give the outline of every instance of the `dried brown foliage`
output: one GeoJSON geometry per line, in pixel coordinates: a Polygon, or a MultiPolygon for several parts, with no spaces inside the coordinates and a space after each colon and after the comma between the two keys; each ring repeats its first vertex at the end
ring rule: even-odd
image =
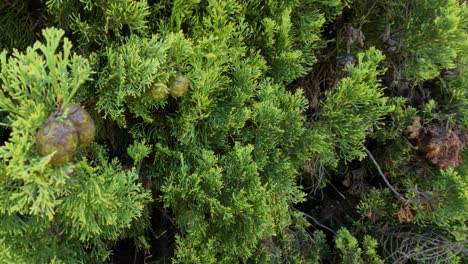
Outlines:
{"type": "Polygon", "coordinates": [[[407,133],[409,134],[409,138],[414,140],[419,150],[425,153],[426,158],[431,162],[443,169],[455,168],[456,167],[463,162],[462,157],[463,150],[467,144],[466,133],[459,130],[452,130],[436,124],[431,124],[427,126],[421,125],[421,118],[417,116],[413,118],[413,124],[407,127],[407,133]]]}
{"type": "Polygon", "coordinates": [[[406,205],[401,207],[397,215],[400,223],[407,222],[412,222],[414,217],[411,211],[411,210],[408,205],[406,205]]]}

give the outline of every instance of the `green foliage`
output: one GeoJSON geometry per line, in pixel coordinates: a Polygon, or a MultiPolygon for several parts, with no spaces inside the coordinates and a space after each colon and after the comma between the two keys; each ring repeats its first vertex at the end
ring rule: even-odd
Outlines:
{"type": "Polygon", "coordinates": [[[401,44],[412,57],[408,62],[402,65],[402,72],[403,77],[419,80],[431,79],[439,74],[440,69],[455,67],[455,59],[461,55],[468,47],[468,33],[463,28],[463,21],[468,21],[466,14],[463,10],[467,7],[459,4],[456,0],[437,1],[427,0],[425,1],[418,1],[411,7],[415,10],[410,18],[405,20],[405,25],[408,29],[413,28],[418,30],[421,34],[414,34],[409,29],[401,39],[405,41],[401,44]],[[435,4],[438,7],[434,8],[435,4]]]}
{"type": "MultiPolygon", "coordinates": [[[[340,0],[311,2],[307,1],[262,1],[258,0],[248,1],[241,4],[234,1],[196,1],[163,1],[152,7],[163,14],[162,10],[169,9],[171,15],[165,20],[158,19],[149,22],[155,24],[154,29],[161,32],[183,30],[190,36],[197,40],[196,35],[204,37],[201,33],[208,29],[215,31],[223,30],[226,34],[236,22],[239,27],[238,36],[252,51],[259,50],[269,65],[268,76],[279,82],[289,83],[295,79],[306,74],[316,60],[313,51],[319,49],[322,45],[319,35],[325,20],[322,10],[335,14],[340,12],[342,5],[340,0]]],[[[213,31],[208,31],[206,36],[210,35],[213,31]]]]}
{"type": "Polygon", "coordinates": [[[310,6],[321,9],[325,15],[325,18],[332,21],[338,16],[342,14],[343,9],[346,7],[350,7],[350,4],[354,1],[350,0],[315,0],[311,1],[308,1],[302,4],[310,4],[310,6]]]}
{"type": "Polygon", "coordinates": [[[14,49],[24,50],[28,45],[32,45],[35,39],[34,33],[32,30],[33,24],[27,13],[27,6],[29,1],[21,1],[16,0],[12,1],[2,1],[0,4],[0,24],[2,25],[0,28],[0,51],[4,49],[14,49]]]}
{"type": "Polygon", "coordinates": [[[338,250],[340,254],[341,263],[346,264],[363,263],[382,264],[384,263],[381,258],[377,254],[376,249],[378,245],[376,240],[369,236],[365,236],[363,243],[363,248],[359,247],[358,240],[345,228],[341,228],[337,233],[335,239],[335,246],[338,250]]]}
{"type": "Polygon", "coordinates": [[[96,105],[98,111],[103,113],[104,118],[109,117],[123,127],[127,126],[125,112],[128,111],[147,122],[153,121],[151,114],[154,109],[164,106],[166,102],[155,100],[147,94],[149,89],[154,87],[168,93],[167,84],[170,76],[174,76],[177,64],[183,69],[187,68],[185,62],[192,53],[192,44],[180,33],[167,35],[163,40],[155,35],[152,39],[136,37],[131,37],[125,44],[107,47],[101,54],[93,54],[92,59],[93,66],[98,69],[96,91],[98,98],[96,105]]]}
{"type": "MultiPolygon", "coordinates": [[[[458,124],[461,128],[468,129],[468,89],[465,87],[468,87],[468,72],[465,68],[461,68],[461,75],[454,79],[450,81],[442,81],[438,83],[434,90],[435,96],[440,104],[443,111],[446,115],[452,119],[454,123],[458,124]]],[[[466,60],[468,60],[468,55],[466,55],[466,60]]]]}
{"type": "Polygon", "coordinates": [[[36,144],[36,131],[47,121],[47,116],[55,110],[58,95],[63,95],[64,106],[73,102],[78,90],[89,77],[91,70],[86,59],[71,52],[71,43],[65,38],[60,46],[60,42],[65,32],[53,28],[42,31],[47,44],[37,42],[24,53],[15,52],[10,56],[3,52],[0,58],[0,77],[2,89],[0,93],[0,107],[8,116],[6,126],[11,130],[9,139],[1,147],[0,216],[2,220],[1,234],[7,249],[11,247],[19,259],[23,258],[33,262],[44,263],[54,255],[57,261],[73,262],[94,259],[105,259],[109,253],[106,249],[105,240],[118,238],[122,229],[128,227],[133,219],[137,218],[141,213],[143,204],[149,200],[149,194],[135,181],[138,177],[135,170],[124,171],[116,160],[109,162],[104,152],[97,152],[97,160],[88,160],[84,155],[60,167],[50,165],[49,161],[52,154],[44,157],[40,156],[36,144]],[[84,249],[89,249],[91,254],[85,254],[84,249]]]}
{"type": "Polygon", "coordinates": [[[398,52],[394,54],[388,53],[395,57],[391,60],[398,65],[397,73],[403,80],[422,81],[431,79],[439,75],[440,70],[454,68],[457,64],[457,60],[464,55],[467,48],[468,36],[466,29],[468,18],[467,5],[460,4],[458,0],[426,0],[416,1],[410,5],[398,1],[387,0],[374,3],[374,1],[360,1],[355,4],[359,27],[363,28],[366,39],[370,41],[371,45],[382,46],[390,37],[398,41],[398,52]]]}
{"type": "Polygon", "coordinates": [[[374,137],[380,141],[384,143],[391,141],[395,142],[401,139],[400,135],[405,134],[408,126],[411,125],[414,116],[418,115],[418,109],[411,106],[406,105],[406,99],[403,97],[389,97],[387,103],[389,109],[388,116],[391,121],[389,122],[385,122],[385,128],[380,129],[374,133],[374,137]]]}
{"type": "Polygon", "coordinates": [[[146,1],[125,0],[121,1],[105,0],[94,1],[90,0],[74,0],[70,1],[56,0],[47,0],[46,3],[48,12],[53,22],[60,27],[77,35],[77,39],[79,44],[85,47],[94,43],[102,45],[110,44],[112,40],[121,40],[126,36],[133,34],[144,34],[146,27],[146,18],[149,14],[146,1]]]}
{"type": "MultiPolygon", "coordinates": [[[[126,125],[124,114],[127,110],[135,116],[143,119],[149,125],[135,124],[131,132],[137,138],[146,138],[157,144],[157,161],[154,173],[163,177],[162,191],[164,204],[174,211],[178,225],[182,232],[177,241],[178,247],[176,262],[202,262],[233,261],[240,256],[249,257],[255,249],[259,241],[272,235],[265,231],[273,229],[275,222],[282,223],[279,230],[289,222],[287,202],[299,201],[301,196],[295,186],[294,181],[296,170],[312,151],[309,143],[314,136],[309,136],[303,125],[305,118],[299,114],[305,109],[306,102],[300,93],[290,94],[275,80],[261,80],[267,69],[265,59],[256,51],[248,51],[243,39],[249,40],[255,35],[242,24],[242,12],[253,11],[232,1],[221,2],[210,1],[196,7],[191,3],[174,3],[169,24],[175,28],[190,21],[192,41],[185,40],[182,34],[165,33],[163,25],[161,36],[150,39],[132,36],[125,43],[112,46],[105,51],[93,55],[92,64],[96,67],[102,67],[97,76],[98,110],[122,126],[126,125]],[[154,115],[154,109],[167,108],[166,101],[158,102],[149,97],[145,91],[151,84],[166,90],[167,79],[175,72],[176,66],[191,79],[189,92],[178,101],[176,112],[165,116],[160,114],[154,115]],[[205,13],[202,23],[189,17],[192,8],[205,13]],[[278,201],[272,202],[272,197],[278,197],[278,201]]],[[[311,31],[318,33],[322,24],[319,20],[308,26],[311,31]]],[[[289,24],[290,13],[285,13],[283,20],[289,24]]],[[[289,25],[283,25],[286,42],[289,25]]],[[[303,40],[312,44],[318,37],[303,40]]],[[[296,71],[297,64],[292,64],[287,67],[296,71]]],[[[289,44],[277,50],[290,48],[289,44]]]]}
{"type": "Polygon", "coordinates": [[[356,238],[351,235],[347,229],[340,229],[337,234],[335,238],[335,247],[339,250],[341,258],[341,263],[347,264],[356,263],[363,263],[361,258],[362,250],[359,246],[356,238]]]}
{"type": "Polygon", "coordinates": [[[365,253],[367,261],[369,261],[366,263],[379,264],[383,264],[384,262],[379,255],[376,249],[378,248],[378,243],[375,239],[370,236],[366,235],[365,237],[364,235],[363,245],[363,249],[365,253]]]}
{"type": "Polygon", "coordinates": [[[166,184],[162,186],[164,201],[166,205],[172,207],[176,214],[178,223],[186,236],[184,240],[179,242],[179,249],[181,253],[179,260],[185,263],[195,261],[194,257],[198,257],[199,261],[216,260],[218,255],[221,261],[233,261],[239,256],[249,257],[250,252],[257,242],[272,226],[272,216],[267,205],[267,197],[271,196],[261,184],[257,166],[252,159],[253,147],[236,145],[233,151],[220,160],[215,157],[213,153],[207,152],[202,153],[193,173],[188,174],[189,167],[182,162],[179,172],[170,176],[166,184]],[[191,249],[196,249],[197,254],[192,255],[183,253],[191,249]],[[237,232],[240,228],[244,229],[242,233],[237,232]]]}
{"type": "Polygon", "coordinates": [[[416,153],[416,149],[407,137],[401,136],[407,134],[407,128],[412,122],[413,117],[419,114],[418,110],[413,107],[405,105],[405,98],[399,97],[393,97],[389,99],[388,105],[391,105],[391,110],[388,114],[391,121],[386,123],[384,127],[377,131],[375,138],[381,142],[384,146],[378,150],[377,157],[384,157],[385,162],[379,164],[390,179],[399,178],[405,175],[412,175],[412,171],[414,170],[414,156],[416,153]]]}
{"type": "Polygon", "coordinates": [[[275,237],[261,241],[255,254],[249,261],[249,263],[279,263],[283,262],[292,263],[321,263],[322,257],[329,252],[325,234],[321,231],[316,230],[311,235],[306,228],[309,225],[299,212],[293,215],[293,224],[285,228],[277,228],[275,237]]]}
{"type": "MultiPolygon", "coordinates": [[[[293,96],[267,83],[263,83],[256,103],[251,106],[252,118],[251,125],[244,128],[240,127],[244,132],[240,133],[232,131],[241,141],[236,143],[232,151],[220,152],[216,157],[212,151],[204,150],[200,153],[185,147],[179,149],[185,153],[176,154],[163,160],[166,165],[169,160],[180,159],[180,165],[173,166],[178,170],[173,170],[162,187],[164,203],[175,210],[179,226],[187,235],[183,240],[179,238],[180,262],[194,262],[202,260],[223,261],[232,261],[240,256],[249,257],[257,243],[262,239],[269,237],[276,221],[286,222],[280,226],[287,225],[288,217],[287,202],[298,202],[302,198],[294,184],[295,167],[308,156],[298,156],[294,153],[304,153],[303,148],[309,148],[299,140],[307,131],[300,125],[303,119],[298,115],[303,103],[299,94],[293,96]],[[271,103],[276,100],[284,102],[276,107],[271,103]],[[244,231],[238,234],[239,228],[244,231]]],[[[210,141],[216,143],[213,147],[220,149],[220,142],[210,141]]]]}
{"type": "Polygon", "coordinates": [[[319,47],[319,37],[320,29],[325,21],[324,16],[311,6],[303,5],[298,1],[283,2],[281,1],[272,1],[271,6],[260,8],[261,1],[252,1],[246,11],[246,17],[261,17],[260,23],[251,26],[262,33],[255,35],[252,44],[262,50],[262,54],[266,59],[270,68],[269,75],[273,77],[276,81],[289,83],[298,77],[305,75],[315,61],[313,50],[319,47]]]}
{"type": "Polygon", "coordinates": [[[396,213],[398,210],[394,203],[388,203],[388,201],[394,199],[389,189],[380,190],[373,187],[368,193],[364,195],[357,206],[357,211],[364,217],[363,221],[370,221],[373,225],[378,223],[382,224],[389,223],[391,218],[395,219],[391,222],[395,222],[396,218],[396,213]]]}
{"type": "Polygon", "coordinates": [[[134,160],[134,162],[137,166],[137,171],[140,171],[141,166],[144,158],[149,156],[151,154],[152,150],[152,146],[146,144],[145,140],[141,141],[143,142],[135,142],[127,148],[128,155],[134,160]]]}
{"type": "Polygon", "coordinates": [[[242,7],[249,24],[249,30],[256,33],[246,39],[246,43],[251,47],[255,47],[259,50],[266,60],[270,68],[267,74],[278,82],[289,83],[298,78],[305,75],[316,61],[314,51],[324,46],[325,42],[320,39],[321,30],[327,19],[333,18],[340,13],[345,5],[344,1],[339,0],[313,1],[302,1],[298,0],[288,1],[268,1],[267,5],[265,1],[255,0],[242,7]]]}
{"type": "Polygon", "coordinates": [[[468,195],[467,191],[468,185],[468,178],[466,172],[466,165],[461,168],[460,172],[453,170],[441,170],[440,173],[435,174],[432,181],[426,186],[429,188],[433,198],[433,208],[428,209],[423,207],[418,208],[418,214],[416,215],[415,222],[422,225],[429,223],[432,223],[439,226],[452,227],[457,226],[464,227],[466,224],[466,220],[468,217],[468,195]]]}
{"type": "MultiPolygon", "coordinates": [[[[33,47],[29,47],[25,53],[21,53],[17,51],[13,52],[11,57],[7,59],[7,51],[2,52],[0,57],[1,67],[2,92],[0,96],[2,110],[6,111],[24,118],[31,118],[23,124],[29,123],[33,126],[37,126],[39,121],[41,124],[45,119],[44,114],[40,111],[35,113],[36,118],[27,116],[35,107],[50,113],[54,111],[57,104],[57,95],[60,94],[64,97],[64,104],[67,105],[83,83],[88,80],[91,70],[86,59],[76,54],[71,54],[72,43],[64,38],[63,47],[57,54],[61,38],[64,34],[64,31],[51,29],[43,31],[44,36],[47,40],[47,44],[36,42],[33,47]],[[17,102],[22,105],[18,106],[14,103],[17,102]]],[[[17,118],[10,118],[10,122],[17,118]]],[[[16,125],[12,122],[11,127],[16,125]]]]}
{"type": "Polygon", "coordinates": [[[338,157],[346,161],[350,161],[356,158],[362,159],[365,155],[361,147],[367,136],[377,129],[382,122],[383,116],[392,109],[387,104],[387,98],[383,96],[383,91],[377,77],[384,72],[378,69],[378,65],[384,58],[381,52],[373,48],[363,53],[358,54],[358,61],[356,66],[348,64],[346,69],[350,76],[342,79],[335,89],[329,90],[325,93],[325,99],[321,110],[322,120],[318,125],[323,127],[332,134],[336,143],[336,152],[338,157]]]}
{"type": "MultiPolygon", "coordinates": [[[[233,1],[209,1],[195,8],[200,12],[204,12],[203,22],[191,20],[189,2],[184,7],[185,15],[180,15],[177,4],[173,6],[171,25],[192,21],[190,33],[193,41],[193,53],[182,60],[181,68],[191,80],[189,92],[177,101],[176,110],[167,116],[157,115],[158,120],[165,120],[166,125],[154,124],[148,130],[157,147],[156,176],[162,178],[163,203],[172,210],[181,232],[177,237],[177,254],[174,261],[197,263],[236,262],[239,258],[245,261],[253,255],[259,242],[270,239],[275,234],[291,224],[291,217],[287,205],[303,199],[295,183],[297,169],[313,151],[312,139],[321,137],[317,134],[310,134],[304,126],[305,118],[301,114],[305,110],[306,102],[299,89],[295,94],[286,91],[280,80],[264,78],[270,74],[266,66],[268,62],[256,49],[248,50],[247,44],[255,36],[249,25],[242,23],[244,12],[256,11],[233,1]]],[[[287,64],[293,70],[297,66],[287,64]]],[[[317,32],[321,24],[317,24],[317,32]]]]}
{"type": "Polygon", "coordinates": [[[264,0],[174,0],[148,1],[70,0],[27,1],[7,0],[0,3],[0,49],[9,48],[0,54],[0,263],[86,263],[119,262],[119,244],[133,243],[135,257],[160,264],[170,258],[176,263],[383,263],[383,259],[395,262],[462,262],[466,252],[467,173],[466,162],[453,169],[441,170],[429,161],[420,138],[408,137],[408,128],[416,115],[422,118],[421,126],[456,132],[461,152],[466,139],[468,97],[467,90],[468,7],[456,0],[424,0],[418,1],[264,0]],[[69,161],[52,167],[52,155],[40,156],[36,134],[57,110],[78,104],[89,112],[97,127],[95,142],[79,147],[69,161]],[[181,96],[170,96],[170,82],[176,75],[189,79],[188,91],[181,96]],[[346,46],[346,57],[357,58],[342,69],[339,56],[346,46]],[[379,166],[365,159],[364,145],[373,153],[379,166]],[[44,28],[42,42],[32,43],[36,38],[36,28],[44,28]],[[297,179],[301,166],[311,180],[297,179]],[[306,219],[295,207],[314,213],[306,219]],[[341,228],[336,234],[330,227],[338,223],[341,228]]]}
{"type": "MultiPolygon", "coordinates": [[[[379,236],[379,242],[384,249],[381,255],[394,262],[412,261],[437,263],[461,260],[456,255],[460,256],[467,253],[460,253],[460,245],[466,243],[466,202],[464,164],[454,170],[441,170],[430,164],[425,156],[424,147],[416,148],[419,138],[408,139],[408,128],[414,116],[420,116],[424,126],[433,125],[440,129],[455,130],[462,135],[466,124],[466,70],[467,17],[467,5],[458,1],[414,1],[409,4],[396,1],[387,0],[383,1],[360,1],[352,4],[353,18],[349,23],[363,34],[366,46],[380,46],[386,58],[380,63],[389,69],[386,74],[376,76],[388,86],[386,94],[392,96],[387,102],[388,110],[384,125],[373,134],[372,149],[389,184],[405,196],[407,200],[403,201],[399,199],[386,187],[387,183],[380,182],[381,188],[375,188],[361,197],[356,207],[362,218],[354,223],[353,231],[357,234],[374,234],[379,236]]],[[[374,169],[368,169],[372,178],[381,178],[374,169]]],[[[346,33],[338,37],[337,42],[346,42],[346,33]]],[[[352,50],[365,47],[358,47],[352,43],[346,43],[351,45],[352,50]]]]}
{"type": "Polygon", "coordinates": [[[130,226],[132,219],[137,218],[141,215],[143,205],[141,201],[148,201],[148,193],[141,193],[141,186],[136,185],[134,181],[138,179],[138,175],[135,170],[123,171],[118,162],[114,160],[110,163],[102,163],[99,169],[91,167],[83,161],[77,164],[77,172],[73,180],[75,184],[66,190],[69,192],[81,194],[78,197],[70,196],[64,199],[57,209],[60,212],[64,212],[58,214],[57,218],[63,221],[65,230],[69,230],[69,236],[78,238],[84,242],[90,242],[98,237],[110,240],[116,240],[120,234],[120,230],[130,226]],[[100,175],[90,178],[90,174],[100,175]]]}
{"type": "Polygon", "coordinates": [[[12,252],[11,247],[9,247],[4,243],[4,239],[0,239],[0,263],[16,263],[20,264],[27,263],[24,259],[22,259],[14,252],[12,252]]]}

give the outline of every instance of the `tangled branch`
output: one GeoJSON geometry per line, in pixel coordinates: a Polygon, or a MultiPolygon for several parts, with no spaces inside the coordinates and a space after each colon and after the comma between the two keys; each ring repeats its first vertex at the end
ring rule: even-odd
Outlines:
{"type": "Polygon", "coordinates": [[[420,263],[445,263],[452,258],[460,254],[468,256],[468,248],[465,246],[468,244],[468,240],[456,241],[451,241],[434,231],[429,231],[421,234],[411,231],[402,231],[397,229],[392,231],[386,231],[381,238],[380,243],[383,247],[383,252],[386,256],[385,260],[391,263],[405,263],[410,260],[420,263]]]}

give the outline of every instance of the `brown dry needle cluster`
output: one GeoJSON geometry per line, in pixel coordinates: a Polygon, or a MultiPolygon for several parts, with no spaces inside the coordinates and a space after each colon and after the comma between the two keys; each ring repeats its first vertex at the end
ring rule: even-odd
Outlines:
{"type": "Polygon", "coordinates": [[[400,223],[408,223],[412,222],[414,218],[413,214],[409,205],[403,205],[405,206],[401,206],[397,215],[400,223]]]}
{"type": "Polygon", "coordinates": [[[439,125],[433,124],[426,126],[421,125],[421,117],[417,116],[413,118],[413,124],[407,127],[407,131],[409,135],[409,138],[415,140],[417,146],[420,151],[424,152],[427,159],[441,168],[446,169],[454,168],[461,164],[463,160],[462,158],[463,150],[467,143],[466,137],[465,133],[459,130],[451,130],[439,125]]]}

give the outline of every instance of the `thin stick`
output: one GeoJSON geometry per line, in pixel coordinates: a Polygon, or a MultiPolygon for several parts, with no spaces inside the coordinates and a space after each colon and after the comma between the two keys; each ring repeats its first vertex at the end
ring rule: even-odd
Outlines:
{"type": "Polygon", "coordinates": [[[158,239],[163,236],[163,235],[167,233],[167,230],[164,230],[162,233],[157,236],[154,237],[157,239],[158,239]]]}
{"type": "Polygon", "coordinates": [[[298,212],[299,212],[303,213],[306,217],[310,219],[317,225],[336,235],[336,232],[334,231],[330,228],[318,222],[315,218],[308,214],[304,212],[297,209],[291,205],[289,205],[289,207],[298,212]]]}
{"type": "Polygon", "coordinates": [[[331,182],[330,184],[337,193],[345,200],[346,200],[346,197],[340,192],[339,191],[331,182]]]}
{"type": "Polygon", "coordinates": [[[363,147],[364,149],[374,164],[382,178],[386,184],[399,199],[405,202],[409,202],[409,200],[403,196],[392,186],[383,173],[379,165],[373,156],[368,149],[364,146],[363,147]]]}

